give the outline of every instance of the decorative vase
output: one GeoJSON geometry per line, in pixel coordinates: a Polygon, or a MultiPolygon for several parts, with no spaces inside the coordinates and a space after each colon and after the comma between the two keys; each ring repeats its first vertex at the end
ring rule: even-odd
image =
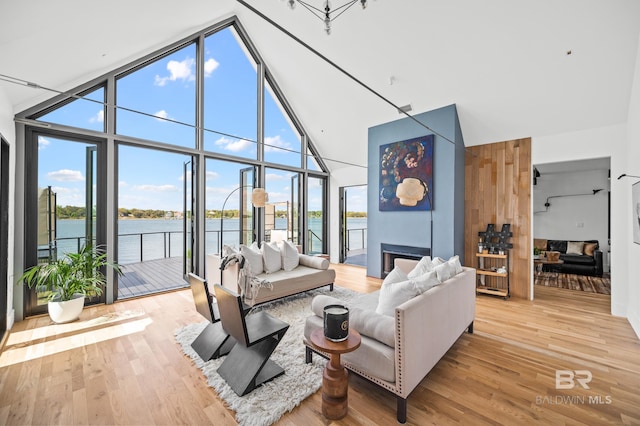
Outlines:
{"type": "Polygon", "coordinates": [[[74,321],[78,319],[84,307],[84,302],[85,296],[82,294],[75,294],[73,299],[66,301],[60,301],[58,296],[48,302],[48,310],[50,318],[56,323],[65,323],[74,321]]]}

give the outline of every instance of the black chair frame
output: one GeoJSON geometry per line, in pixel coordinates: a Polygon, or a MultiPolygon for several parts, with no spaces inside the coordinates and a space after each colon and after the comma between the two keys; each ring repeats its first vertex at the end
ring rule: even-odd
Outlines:
{"type": "MultiPolygon", "coordinates": [[[[189,280],[196,309],[209,322],[191,345],[193,349],[200,357],[205,362],[219,357],[228,354],[236,342],[234,338],[230,336],[224,331],[220,322],[217,304],[209,291],[207,281],[192,273],[188,273],[189,280]]],[[[245,313],[251,308],[245,304],[242,309],[245,313]]]]}
{"type": "Polygon", "coordinates": [[[236,340],[236,343],[217,371],[238,396],[243,396],[252,391],[259,386],[283,374],[285,370],[269,358],[282,339],[290,325],[263,311],[247,315],[243,314],[243,303],[239,295],[215,283],[214,288],[217,301],[223,330],[236,340]]]}

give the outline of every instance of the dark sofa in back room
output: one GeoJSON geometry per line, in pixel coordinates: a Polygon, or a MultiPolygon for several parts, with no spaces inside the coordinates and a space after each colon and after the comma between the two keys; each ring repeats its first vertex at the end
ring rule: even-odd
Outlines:
{"type": "Polygon", "coordinates": [[[599,244],[598,240],[573,241],[563,240],[555,240],[535,239],[533,246],[545,251],[555,251],[560,252],[560,259],[564,262],[560,267],[560,272],[564,273],[595,276],[601,277],[603,274],[603,253],[599,249],[599,244]]]}

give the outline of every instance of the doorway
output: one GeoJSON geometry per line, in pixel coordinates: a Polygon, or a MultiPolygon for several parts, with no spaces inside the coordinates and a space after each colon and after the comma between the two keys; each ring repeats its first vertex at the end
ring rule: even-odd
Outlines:
{"type": "Polygon", "coordinates": [[[186,274],[193,270],[193,169],[193,162],[191,156],[153,149],[128,146],[121,143],[118,147],[118,208],[117,231],[117,261],[123,268],[123,275],[119,277],[114,292],[119,300],[187,287],[186,274]]]}
{"type": "Polygon", "coordinates": [[[340,262],[342,263],[366,267],[367,263],[367,185],[342,187],[339,189],[340,205],[340,231],[339,235],[340,243],[340,262]]]}
{"type": "Polygon", "coordinates": [[[562,288],[609,295],[610,291],[610,161],[609,157],[585,160],[533,165],[533,216],[534,260],[535,264],[533,282],[534,291],[541,286],[562,288]],[[560,251],[560,264],[555,264],[543,255],[545,250],[560,251]],[[578,245],[584,241],[585,252],[578,253],[578,245]],[[597,243],[597,249],[593,249],[593,242],[597,243]]]}
{"type": "MultiPolygon", "coordinates": [[[[25,222],[27,231],[25,241],[25,267],[57,260],[69,253],[77,253],[83,245],[103,246],[106,240],[105,223],[102,215],[106,180],[104,176],[104,147],[101,140],[74,137],[59,133],[42,133],[34,132],[27,138],[26,155],[29,160],[26,167],[26,189],[25,222]]],[[[46,313],[49,292],[26,288],[26,315],[46,313]]],[[[105,293],[99,296],[85,298],[85,304],[104,303],[105,293]]]]}

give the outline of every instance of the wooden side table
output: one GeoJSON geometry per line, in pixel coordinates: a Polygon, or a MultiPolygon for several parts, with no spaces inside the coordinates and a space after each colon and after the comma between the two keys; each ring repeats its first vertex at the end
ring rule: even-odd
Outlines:
{"type": "Polygon", "coordinates": [[[323,328],[317,328],[311,335],[310,342],[319,350],[330,354],[330,359],[323,372],[322,391],[322,413],[327,419],[334,420],[341,419],[346,416],[348,409],[348,372],[341,363],[339,355],[357,350],[361,343],[361,335],[355,330],[350,328],[347,340],[340,342],[333,342],[325,338],[323,328]]]}

